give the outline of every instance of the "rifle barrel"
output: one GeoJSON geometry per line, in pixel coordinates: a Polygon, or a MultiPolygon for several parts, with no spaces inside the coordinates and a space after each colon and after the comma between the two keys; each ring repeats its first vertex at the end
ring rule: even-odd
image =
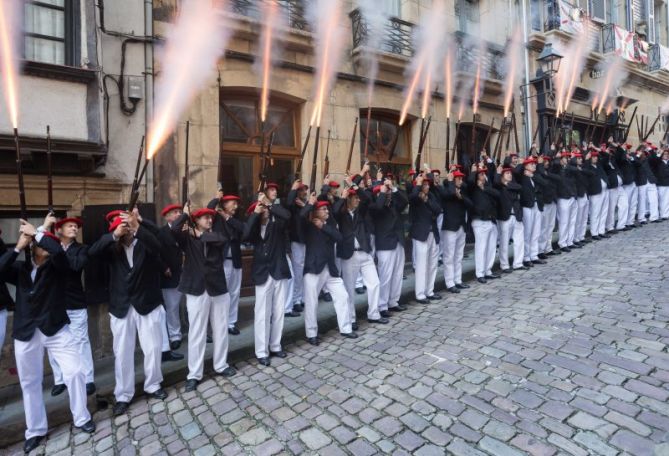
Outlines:
{"type": "Polygon", "coordinates": [[[50,132],[50,127],[51,126],[47,125],[47,186],[48,202],[47,204],[49,213],[53,212],[53,187],[52,172],[53,174],[52,165],[52,148],[50,132]]]}
{"type": "Polygon", "coordinates": [[[317,126],[313,157],[312,160],[312,167],[310,179],[310,191],[314,192],[315,190],[316,181],[317,161],[319,145],[320,133],[320,126],[317,126]]]}
{"type": "Polygon", "coordinates": [[[18,184],[19,198],[20,214],[22,219],[27,220],[27,208],[25,194],[25,187],[23,175],[22,162],[20,151],[20,147],[18,129],[14,127],[14,138],[16,154],[16,161],[18,184]]]}
{"type": "Polygon", "coordinates": [[[646,133],[643,139],[643,142],[645,142],[650,135],[650,134],[654,132],[655,127],[660,118],[660,114],[658,114],[658,115],[653,123],[646,133]]]}
{"type": "Polygon", "coordinates": [[[306,137],[304,143],[302,147],[301,155],[296,168],[295,177],[296,179],[300,178],[302,170],[302,166],[306,151],[309,142],[312,129],[312,128],[311,124],[308,129],[306,137]]]}
{"type": "Polygon", "coordinates": [[[186,129],[185,152],[185,167],[183,180],[182,187],[182,198],[184,205],[188,202],[189,198],[189,141],[190,121],[186,121],[186,129]]]}
{"type": "Polygon", "coordinates": [[[348,158],[347,159],[346,172],[349,173],[351,165],[353,152],[354,148],[357,131],[358,121],[358,117],[356,117],[354,122],[354,126],[353,133],[351,139],[349,150],[348,158]]]}

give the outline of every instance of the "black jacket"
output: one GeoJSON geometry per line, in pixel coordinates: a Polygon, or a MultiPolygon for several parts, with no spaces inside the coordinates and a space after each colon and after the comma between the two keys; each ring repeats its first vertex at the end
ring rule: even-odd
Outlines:
{"type": "Polygon", "coordinates": [[[583,168],[588,176],[587,194],[591,196],[597,195],[603,192],[602,181],[608,183],[608,176],[600,163],[594,164],[590,162],[586,162],[583,167],[583,168]]]}
{"type": "MultiPolygon", "coordinates": [[[[7,288],[6,284],[6,280],[3,274],[0,274],[0,311],[7,309],[14,309],[14,302],[7,288]]],[[[7,250],[6,246],[0,237],[0,256],[2,256],[7,250]]]]}
{"type": "Polygon", "coordinates": [[[290,241],[304,244],[305,242],[306,221],[299,215],[303,207],[295,203],[298,194],[297,190],[291,190],[288,194],[286,201],[286,204],[291,214],[291,217],[289,223],[289,233],[290,241]]]}
{"type": "Polygon", "coordinates": [[[178,290],[183,293],[197,296],[201,295],[206,291],[208,295],[213,297],[222,295],[228,292],[224,269],[224,253],[226,244],[228,240],[223,232],[215,231],[204,233],[198,238],[193,236],[190,229],[185,231],[182,229],[189,217],[188,213],[183,215],[175,221],[172,227],[172,231],[185,256],[184,266],[178,290]]]}
{"type": "MultiPolygon", "coordinates": [[[[217,213],[213,220],[212,231],[221,232],[229,239],[225,249],[225,259],[232,260],[234,268],[240,269],[242,266],[241,241],[244,233],[245,223],[234,217],[231,218],[226,221],[222,215],[217,213]]],[[[215,209],[218,203],[219,199],[215,198],[206,206],[210,209],[215,209]]]]}
{"type": "Polygon", "coordinates": [[[266,228],[264,237],[261,237],[261,216],[253,212],[246,223],[243,234],[243,240],[252,243],[254,247],[252,269],[251,273],[253,282],[257,286],[265,283],[270,275],[274,280],[291,279],[291,274],[286,255],[287,241],[285,234],[286,225],[290,219],[290,212],[285,208],[279,205],[271,205],[270,210],[270,217],[266,228]]]}
{"type": "Polygon", "coordinates": [[[398,245],[405,246],[404,228],[401,214],[408,205],[408,200],[405,193],[401,189],[394,192],[378,193],[376,199],[370,206],[370,211],[374,224],[375,240],[376,250],[394,250],[398,245]]]}
{"type": "Polygon", "coordinates": [[[355,251],[355,240],[357,239],[359,245],[359,249],[370,254],[372,250],[371,239],[366,220],[369,205],[371,198],[367,191],[360,189],[357,192],[360,198],[360,203],[352,218],[347,208],[346,199],[343,198],[336,202],[333,208],[333,213],[338,225],[342,240],[336,244],[336,253],[338,258],[346,259],[350,259],[353,255],[355,251]]]}
{"type": "Polygon", "coordinates": [[[65,253],[59,242],[47,236],[43,236],[38,244],[42,248],[49,252],[49,258],[37,269],[34,283],[31,277],[33,267],[31,262],[17,261],[19,253],[12,249],[5,252],[0,259],[0,274],[10,283],[16,286],[16,302],[12,338],[26,342],[32,338],[37,328],[46,336],[53,336],[65,325],[70,322],[66,312],[66,286],[68,278],[68,264],[65,253]]]}
{"type": "Polygon", "coordinates": [[[566,199],[575,198],[577,194],[576,176],[577,170],[576,168],[570,165],[563,166],[557,162],[550,167],[549,173],[560,178],[556,180],[557,184],[557,195],[559,199],[566,199]]]}
{"type": "Polygon", "coordinates": [[[183,265],[183,252],[179,246],[171,230],[170,226],[166,224],[158,230],[157,237],[161,245],[161,289],[170,289],[177,288],[179,284],[183,265]],[[165,273],[168,268],[171,273],[171,277],[167,277],[165,273]]]}
{"type": "Polygon", "coordinates": [[[623,183],[623,185],[630,185],[635,182],[637,161],[634,158],[628,157],[624,150],[625,149],[620,148],[616,151],[615,158],[617,165],[621,172],[623,183]]]}
{"type": "Polygon", "coordinates": [[[67,310],[73,310],[84,309],[87,307],[82,281],[82,273],[88,262],[88,246],[80,244],[74,240],[65,251],[69,267],[67,273],[66,296],[66,306],[67,310]]]}
{"type": "Polygon", "coordinates": [[[622,174],[616,163],[615,157],[613,154],[605,153],[600,155],[600,160],[604,169],[608,176],[607,183],[607,188],[618,188],[619,184],[620,184],[618,178],[622,181],[622,174]]]}
{"type": "Polygon", "coordinates": [[[535,207],[533,206],[539,203],[539,184],[537,181],[537,173],[532,178],[523,174],[520,178],[521,192],[520,190],[521,203],[522,207],[529,208],[535,207]]]}
{"type": "Polygon", "coordinates": [[[522,207],[520,201],[520,194],[522,187],[517,183],[512,181],[505,185],[501,181],[501,176],[497,174],[494,181],[494,186],[499,192],[497,219],[503,221],[509,220],[511,215],[513,214],[518,222],[522,222],[522,207]]]}
{"type": "Polygon", "coordinates": [[[457,232],[460,228],[466,229],[467,215],[467,208],[473,205],[467,194],[466,188],[464,184],[460,187],[460,194],[461,198],[457,197],[455,183],[446,181],[443,186],[438,187],[442,200],[442,205],[444,213],[441,230],[457,232]]]}
{"type": "Polygon", "coordinates": [[[651,168],[656,178],[658,186],[669,186],[669,162],[664,162],[660,157],[654,156],[650,159],[651,168]]]}
{"type": "Polygon", "coordinates": [[[648,158],[644,158],[640,160],[639,166],[637,169],[637,173],[635,181],[637,186],[640,186],[648,184],[656,184],[657,180],[655,176],[652,171],[648,158]]]}
{"type": "Polygon", "coordinates": [[[320,274],[327,265],[331,277],[339,277],[339,273],[335,261],[335,243],[342,241],[342,236],[333,223],[324,223],[321,230],[308,221],[315,206],[307,203],[302,209],[299,216],[306,221],[305,228],[305,239],[306,249],[304,267],[304,274],[320,274]]]}
{"type": "Polygon", "coordinates": [[[439,228],[437,225],[437,217],[441,212],[441,206],[434,192],[429,191],[427,201],[423,201],[420,196],[421,190],[421,186],[414,186],[409,197],[410,205],[410,218],[411,222],[410,233],[411,238],[425,243],[431,231],[436,242],[439,243],[439,228]]]}
{"type": "Polygon", "coordinates": [[[133,249],[133,268],[129,265],[123,245],[115,240],[112,233],[105,234],[89,248],[89,256],[100,258],[109,263],[110,271],[110,284],[109,313],[118,318],[124,318],[127,314],[131,305],[141,315],[147,315],[164,302],[163,301],[160,285],[162,275],[160,253],[161,247],[160,242],[142,222],[135,235],[136,244],[133,249]]]}
{"type": "Polygon", "coordinates": [[[472,205],[470,212],[473,220],[482,220],[495,222],[497,217],[497,211],[498,201],[500,197],[499,191],[493,189],[491,185],[486,183],[482,189],[475,183],[476,174],[472,173],[468,179],[468,189],[472,205]]]}

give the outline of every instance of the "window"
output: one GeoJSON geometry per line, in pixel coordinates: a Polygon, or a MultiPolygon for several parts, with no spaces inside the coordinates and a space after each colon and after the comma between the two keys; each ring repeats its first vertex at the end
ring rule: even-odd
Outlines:
{"type": "Polygon", "coordinates": [[[79,0],[28,0],[25,5],[25,30],[24,53],[26,60],[61,65],[78,66],[78,62],[76,22],[79,0]]]}
{"type": "Polygon", "coordinates": [[[474,32],[480,21],[479,0],[455,0],[455,14],[459,22],[459,30],[464,33],[474,32]]]}
{"type": "Polygon", "coordinates": [[[400,18],[401,16],[401,9],[400,0],[385,0],[379,3],[380,8],[384,14],[391,17],[395,17],[400,18]]]}
{"type": "Polygon", "coordinates": [[[398,126],[399,115],[390,113],[372,111],[369,129],[369,137],[367,137],[367,109],[360,110],[360,142],[361,160],[364,161],[364,153],[367,140],[368,142],[367,146],[368,158],[371,163],[377,162],[382,165],[395,164],[403,164],[410,165],[409,146],[409,136],[408,123],[401,127],[398,126]]]}
{"type": "Polygon", "coordinates": [[[607,18],[607,6],[605,0],[591,0],[589,6],[589,12],[592,19],[599,22],[605,22],[607,18]]]}

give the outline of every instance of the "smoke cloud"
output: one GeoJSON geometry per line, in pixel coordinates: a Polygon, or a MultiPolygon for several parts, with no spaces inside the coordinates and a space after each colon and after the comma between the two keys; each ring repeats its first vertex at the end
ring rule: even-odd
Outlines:
{"type": "Polygon", "coordinates": [[[600,112],[604,109],[609,98],[615,95],[618,89],[627,77],[627,73],[623,66],[623,62],[621,58],[614,55],[604,63],[602,70],[605,76],[599,79],[596,85],[595,94],[591,101],[592,109],[600,112]]]}
{"type": "Polygon", "coordinates": [[[260,39],[259,54],[256,58],[254,64],[254,70],[260,77],[259,84],[261,88],[261,120],[265,122],[267,110],[269,103],[269,97],[271,82],[270,76],[272,67],[280,60],[282,51],[282,46],[281,46],[288,22],[285,12],[274,0],[262,2],[262,31],[260,39]]]}
{"type": "Polygon", "coordinates": [[[368,70],[367,75],[368,81],[368,102],[370,106],[374,88],[374,82],[377,77],[379,68],[378,53],[381,49],[386,32],[386,26],[390,16],[381,8],[379,8],[378,1],[372,0],[358,0],[358,6],[365,22],[367,26],[367,32],[363,57],[368,62],[368,70]]]}
{"type": "Polygon", "coordinates": [[[22,25],[21,21],[24,4],[23,0],[17,1],[4,1],[0,7],[0,59],[2,74],[4,96],[7,104],[7,110],[13,127],[18,129],[18,92],[19,58],[20,45],[22,37],[22,25]]]}

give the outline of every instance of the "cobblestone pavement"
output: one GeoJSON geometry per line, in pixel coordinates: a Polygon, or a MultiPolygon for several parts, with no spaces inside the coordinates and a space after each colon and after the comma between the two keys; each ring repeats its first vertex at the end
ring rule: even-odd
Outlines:
{"type": "MultiPolygon", "coordinates": [[[[286,347],[291,356],[284,360],[273,359],[271,368],[260,368],[254,361],[238,364],[239,374],[231,379],[209,378],[199,386],[197,393],[183,394],[183,383],[170,388],[167,402],[137,398],[127,416],[112,418],[108,410],[94,415],[99,429],[92,437],[64,426],[51,431],[48,442],[37,451],[49,454],[227,454],[354,454],[481,455],[628,454],[637,456],[669,454],[669,330],[667,323],[669,316],[669,222],[634,230],[551,260],[549,264],[464,291],[425,306],[414,303],[387,326],[362,325],[360,340],[342,340],[335,331],[324,336],[320,348],[301,343],[286,347]]],[[[20,444],[9,451],[20,451],[20,444]]]]}

